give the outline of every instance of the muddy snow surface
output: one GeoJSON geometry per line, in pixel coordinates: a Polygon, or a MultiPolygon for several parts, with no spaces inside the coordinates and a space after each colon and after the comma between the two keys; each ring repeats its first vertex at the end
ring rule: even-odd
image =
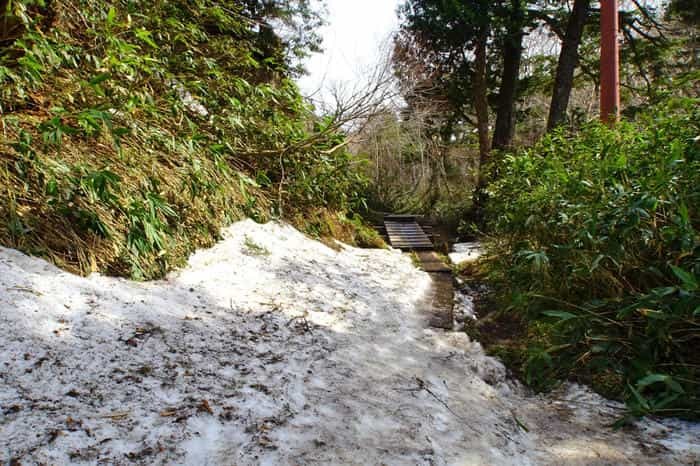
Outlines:
{"type": "Polygon", "coordinates": [[[282,224],[240,221],[224,231],[224,240],[211,249],[195,253],[186,268],[160,282],[140,283],[99,276],[83,278],[64,273],[44,261],[0,248],[0,464],[105,464],[265,465],[344,464],[370,465],[567,464],[686,464],[700,461],[700,427],[674,420],[646,421],[621,432],[605,427],[620,413],[620,406],[602,399],[579,386],[569,386],[549,396],[533,396],[506,377],[504,367],[461,333],[430,330],[417,308],[431,284],[428,275],[413,268],[410,259],[396,251],[343,249],[337,252],[282,224]]]}

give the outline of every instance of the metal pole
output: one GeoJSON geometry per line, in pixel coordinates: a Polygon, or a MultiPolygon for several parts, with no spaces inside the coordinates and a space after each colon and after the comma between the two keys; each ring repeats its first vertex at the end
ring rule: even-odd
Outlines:
{"type": "Polygon", "coordinates": [[[600,99],[600,115],[602,121],[611,124],[619,120],[620,108],[619,65],[618,25],[618,0],[601,0],[601,40],[600,99]]]}

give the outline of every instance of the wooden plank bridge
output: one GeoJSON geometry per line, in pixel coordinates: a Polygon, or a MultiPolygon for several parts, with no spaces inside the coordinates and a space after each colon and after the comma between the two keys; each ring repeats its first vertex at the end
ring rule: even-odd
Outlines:
{"type": "Polygon", "coordinates": [[[389,215],[384,217],[384,226],[390,245],[395,248],[405,250],[434,250],[434,245],[431,239],[422,227],[418,224],[416,216],[406,215],[389,215]]]}

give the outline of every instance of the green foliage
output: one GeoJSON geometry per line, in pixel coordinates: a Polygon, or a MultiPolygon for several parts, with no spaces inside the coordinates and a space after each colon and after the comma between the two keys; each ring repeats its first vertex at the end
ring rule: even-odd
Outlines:
{"type": "Polygon", "coordinates": [[[361,247],[383,248],[387,246],[377,231],[366,225],[358,215],[348,216],[341,212],[335,212],[325,208],[317,208],[296,212],[289,220],[299,229],[312,237],[322,240],[331,248],[338,249],[338,244],[335,240],[361,247]]]}
{"type": "MultiPolygon", "coordinates": [[[[420,0],[405,0],[399,7],[401,26],[394,40],[393,64],[403,95],[410,107],[419,107],[427,101],[434,100],[440,102],[443,129],[448,134],[465,119],[463,115],[472,115],[473,94],[475,82],[475,51],[477,44],[489,38],[496,38],[491,34],[497,30],[495,23],[497,12],[504,13],[503,2],[490,2],[485,0],[455,1],[440,2],[420,0]]],[[[494,75],[500,74],[496,65],[489,71],[494,75]]]]}
{"type": "Polygon", "coordinates": [[[434,113],[406,114],[400,120],[394,113],[386,112],[374,116],[363,129],[362,138],[356,145],[356,149],[365,162],[361,167],[368,180],[367,190],[370,207],[374,210],[388,212],[408,212],[439,218],[442,223],[455,226],[469,209],[475,183],[473,161],[469,154],[469,142],[461,138],[443,138],[439,129],[432,126],[433,117],[437,121],[441,117],[434,113]]]}
{"type": "Polygon", "coordinates": [[[609,395],[614,394],[626,399],[631,417],[652,413],[697,417],[700,413],[700,359],[695,348],[700,340],[700,237],[697,232],[700,221],[700,113],[697,99],[674,99],[652,108],[633,123],[621,123],[613,129],[592,123],[575,136],[558,131],[545,137],[533,148],[504,159],[497,181],[490,186],[489,211],[493,253],[488,264],[492,278],[508,301],[508,308],[527,317],[531,330],[537,325],[540,337],[529,339],[528,355],[524,363],[527,381],[541,389],[550,386],[556,378],[578,377],[609,395]]]}
{"type": "Polygon", "coordinates": [[[343,213],[362,206],[364,182],[345,150],[329,150],[341,144],[345,138],[315,116],[292,80],[296,72],[294,58],[318,47],[318,38],[310,27],[321,20],[307,0],[247,1],[222,0],[126,1],[70,0],[66,2],[38,2],[12,1],[4,19],[19,32],[0,47],[1,116],[0,157],[0,243],[47,257],[66,269],[84,274],[94,270],[146,279],[158,277],[182,262],[193,249],[213,243],[221,226],[245,215],[261,221],[283,212],[291,216],[319,207],[343,213]],[[284,25],[284,32],[270,25],[284,25]]]}
{"type": "Polygon", "coordinates": [[[697,2],[690,0],[671,0],[668,4],[668,9],[667,14],[670,16],[676,16],[686,23],[692,25],[700,25],[700,7],[697,2]]]}
{"type": "Polygon", "coordinates": [[[260,245],[254,241],[254,239],[246,235],[244,239],[244,244],[246,251],[249,255],[258,256],[266,256],[270,255],[270,251],[266,248],[264,246],[260,245]]]}

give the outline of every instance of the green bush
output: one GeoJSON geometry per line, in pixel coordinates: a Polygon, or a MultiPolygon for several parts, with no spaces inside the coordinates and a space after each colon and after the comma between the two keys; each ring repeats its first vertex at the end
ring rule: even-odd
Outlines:
{"type": "Polygon", "coordinates": [[[673,100],[652,108],[634,122],[622,122],[613,129],[592,123],[574,136],[558,131],[543,138],[535,147],[505,158],[496,181],[489,187],[490,249],[487,269],[511,310],[525,315],[531,326],[546,323],[548,346],[532,343],[525,364],[526,379],[539,388],[550,386],[554,380],[573,377],[591,384],[601,392],[625,399],[631,416],[653,413],[698,418],[700,411],[700,239],[698,233],[700,198],[700,112],[697,99],[673,100]]]}
{"type": "Polygon", "coordinates": [[[20,0],[8,2],[6,11],[0,11],[0,21],[21,22],[17,38],[0,43],[0,169],[0,244],[45,257],[62,267],[78,274],[96,271],[142,279],[158,278],[182,263],[193,249],[211,245],[224,224],[245,216],[260,220],[284,214],[287,219],[320,207],[343,214],[361,205],[364,182],[343,146],[336,122],[317,117],[294,83],[295,69],[290,57],[313,50],[314,34],[302,27],[302,37],[280,37],[261,25],[276,18],[258,18],[255,11],[275,13],[290,27],[296,12],[264,1],[210,0],[130,1],[67,0],[63,2],[20,0]]]}

